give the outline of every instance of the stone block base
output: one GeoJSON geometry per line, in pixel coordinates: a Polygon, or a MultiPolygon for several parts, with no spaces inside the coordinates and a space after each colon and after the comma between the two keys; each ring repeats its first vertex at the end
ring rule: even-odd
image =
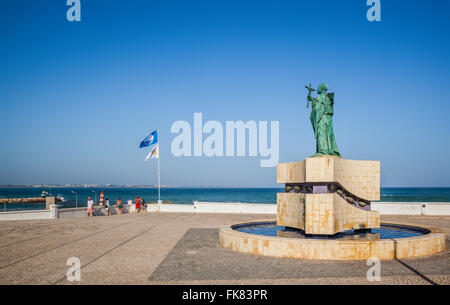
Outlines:
{"type": "Polygon", "coordinates": [[[304,230],[306,234],[312,234],[333,235],[341,231],[356,229],[379,228],[380,224],[379,212],[375,211],[365,211],[352,206],[335,193],[319,194],[285,193],[277,193],[277,225],[285,226],[304,230]]]}
{"type": "Polygon", "coordinates": [[[350,160],[332,156],[309,157],[302,161],[277,164],[277,183],[307,183],[330,182],[337,182],[349,192],[358,197],[370,201],[375,201],[380,200],[380,161],[350,160]]]}

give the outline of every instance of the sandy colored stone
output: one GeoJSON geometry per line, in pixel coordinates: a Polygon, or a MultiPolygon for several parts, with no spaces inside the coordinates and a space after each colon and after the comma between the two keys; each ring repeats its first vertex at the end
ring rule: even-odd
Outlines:
{"type": "Polygon", "coordinates": [[[322,157],[307,158],[302,161],[283,163],[278,164],[277,171],[277,183],[332,182],[336,182],[342,185],[349,192],[361,198],[371,201],[375,201],[380,200],[380,161],[351,160],[330,156],[320,156],[322,157]]]}
{"type": "Polygon", "coordinates": [[[311,239],[303,238],[275,237],[245,233],[232,229],[233,226],[225,226],[219,229],[219,239],[224,247],[231,248],[236,251],[258,255],[303,259],[326,260],[367,260],[371,258],[377,258],[381,260],[390,259],[400,259],[421,257],[436,254],[445,250],[445,233],[441,230],[434,228],[429,228],[430,233],[424,235],[406,238],[390,239],[361,240],[357,239],[353,240],[345,239],[336,240],[330,239],[311,239]],[[262,248],[257,247],[247,247],[246,240],[250,238],[258,240],[266,246],[262,248]]]}

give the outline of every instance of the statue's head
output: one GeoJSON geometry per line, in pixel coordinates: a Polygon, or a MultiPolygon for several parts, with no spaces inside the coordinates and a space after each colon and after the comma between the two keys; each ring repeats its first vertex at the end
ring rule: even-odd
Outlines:
{"type": "Polygon", "coordinates": [[[323,92],[325,92],[329,89],[328,88],[327,84],[323,83],[322,82],[319,86],[317,91],[318,93],[319,94],[323,92]]]}

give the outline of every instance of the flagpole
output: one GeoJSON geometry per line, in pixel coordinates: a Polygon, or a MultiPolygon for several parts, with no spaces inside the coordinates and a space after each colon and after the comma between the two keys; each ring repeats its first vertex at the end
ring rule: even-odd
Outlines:
{"type": "Polygon", "coordinates": [[[157,129],[158,141],[158,204],[160,201],[160,136],[159,129],[157,129]]]}

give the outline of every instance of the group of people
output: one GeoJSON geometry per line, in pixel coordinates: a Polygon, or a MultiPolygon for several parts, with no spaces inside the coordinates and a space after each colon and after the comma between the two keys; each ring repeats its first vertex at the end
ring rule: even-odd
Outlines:
{"type": "Polygon", "coordinates": [[[138,195],[134,201],[135,203],[135,212],[138,213],[142,210],[142,211],[146,211],[147,204],[143,198],[140,199],[138,195]]]}
{"type": "MultiPolygon", "coordinates": [[[[137,196],[135,200],[134,199],[135,207],[135,213],[139,213],[142,209],[145,213],[147,205],[144,199],[137,196]]],[[[87,206],[87,215],[89,218],[92,214],[94,217],[93,208],[95,204],[91,197],[88,197],[87,206]]],[[[120,214],[124,213],[123,212],[123,206],[121,198],[119,197],[116,202],[115,205],[118,209],[120,214]]],[[[106,199],[105,197],[105,207],[107,212],[107,216],[109,216],[112,205],[107,197],[106,199]]],[[[104,204],[100,204],[101,207],[104,204]]]]}

